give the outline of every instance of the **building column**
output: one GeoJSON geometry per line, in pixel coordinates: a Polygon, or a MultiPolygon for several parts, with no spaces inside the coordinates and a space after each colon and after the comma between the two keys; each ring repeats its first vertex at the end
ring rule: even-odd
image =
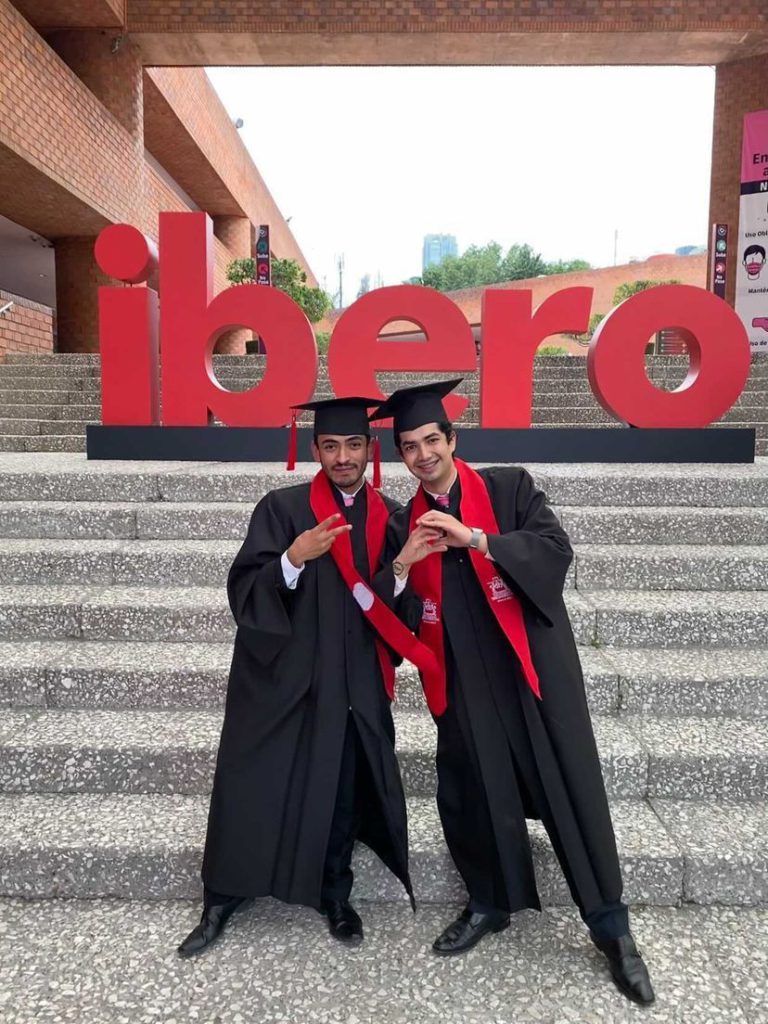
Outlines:
{"type": "MultiPolygon", "coordinates": [[[[113,30],[64,30],[47,35],[46,41],[127,132],[131,141],[126,164],[120,171],[127,197],[127,220],[139,226],[143,224],[145,201],[143,107],[143,71],[140,51],[129,39],[113,30]]],[[[57,350],[63,352],[98,352],[98,285],[116,283],[100,273],[93,256],[95,236],[54,239],[57,305],[57,350]]]]}
{"type": "MultiPolygon", "coordinates": [[[[741,169],[741,151],[744,114],[768,108],[768,55],[717,65],[714,112],[712,162],[708,238],[714,223],[728,223],[730,241],[729,264],[730,268],[726,294],[727,301],[733,306],[735,299],[735,267],[741,255],[735,249],[738,229],[741,169]]],[[[709,282],[711,273],[711,251],[707,271],[709,282]]]]}
{"type": "Polygon", "coordinates": [[[56,279],[56,351],[99,353],[98,314],[98,286],[117,283],[102,273],[95,262],[93,251],[95,239],[91,237],[67,237],[54,240],[56,279]]]}
{"type": "MultiPolygon", "coordinates": [[[[233,260],[252,256],[252,230],[250,221],[247,217],[233,216],[213,216],[214,235],[226,250],[225,259],[227,265],[233,260]]],[[[214,351],[218,354],[245,354],[245,343],[253,338],[252,331],[245,329],[236,329],[228,332],[218,339],[214,351]]],[[[218,260],[215,287],[217,293],[229,286],[226,276],[226,267],[219,271],[218,260]]]]}

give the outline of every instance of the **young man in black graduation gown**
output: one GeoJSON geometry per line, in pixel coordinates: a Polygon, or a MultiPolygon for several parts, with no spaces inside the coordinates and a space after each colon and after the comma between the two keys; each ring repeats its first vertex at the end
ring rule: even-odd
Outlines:
{"type": "Polygon", "coordinates": [[[419,636],[435,650],[445,667],[441,682],[424,686],[437,726],[438,805],[447,845],[470,894],[467,908],[436,940],[433,948],[440,954],[460,953],[474,946],[485,934],[507,928],[511,911],[540,908],[525,817],[542,819],[574,899],[596,945],[607,955],[615,983],[629,999],[648,1004],[654,997],[647,971],[631,937],[614,835],[575,642],[563,598],[564,579],[573,555],[569,539],[529,474],[520,467],[474,470],[454,457],[456,438],[440,399],[460,381],[399,390],[370,417],[377,420],[394,416],[394,435],[402,460],[422,484],[409,505],[393,513],[387,547],[397,576],[410,579],[409,591],[424,602],[419,636]],[[424,525],[442,530],[448,550],[414,565],[405,546],[409,531],[424,525]]]}
{"type": "MultiPolygon", "coordinates": [[[[182,957],[201,952],[218,936],[231,914],[248,898],[267,896],[316,908],[326,915],[332,936],[351,943],[363,940],[362,922],[349,901],[353,878],[350,863],[356,838],[368,844],[400,880],[413,901],[408,869],[406,808],[395,750],[390,701],[394,680],[392,646],[419,661],[412,632],[391,612],[403,587],[387,568],[372,579],[383,551],[388,515],[400,506],[377,493],[364,479],[370,444],[367,410],[376,400],[337,399],[304,406],[316,410],[314,454],[322,466],[312,483],[272,491],[255,507],[246,537],[228,575],[228,599],[237,627],[209,817],[202,873],[205,895],[201,922],[178,948],[182,957]],[[382,628],[391,647],[379,640],[382,628]]],[[[410,545],[410,557],[423,556],[436,533],[424,527],[410,545]]]]}

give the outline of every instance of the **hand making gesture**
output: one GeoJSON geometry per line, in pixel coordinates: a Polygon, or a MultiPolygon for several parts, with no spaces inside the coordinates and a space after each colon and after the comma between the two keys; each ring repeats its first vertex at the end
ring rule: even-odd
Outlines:
{"type": "Polygon", "coordinates": [[[335,527],[331,525],[341,517],[341,513],[335,513],[314,527],[303,532],[296,538],[287,551],[287,556],[292,565],[299,570],[306,562],[317,558],[328,552],[337,537],[342,533],[349,532],[352,528],[351,524],[346,523],[335,527]]]}

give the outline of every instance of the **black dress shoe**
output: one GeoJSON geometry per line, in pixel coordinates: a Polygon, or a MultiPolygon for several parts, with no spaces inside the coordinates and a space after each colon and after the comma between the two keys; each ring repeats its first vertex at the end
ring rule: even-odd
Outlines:
{"type": "Polygon", "coordinates": [[[467,951],[479,942],[486,934],[500,932],[507,928],[510,922],[509,914],[503,911],[495,911],[488,913],[478,913],[466,908],[462,913],[433,943],[433,950],[440,955],[448,955],[461,953],[467,951]]]}
{"type": "Polygon", "coordinates": [[[220,934],[230,916],[245,900],[239,897],[235,897],[222,904],[215,904],[204,909],[200,922],[180,945],[177,950],[178,954],[183,957],[189,957],[198,953],[209,947],[220,934]]]}
{"type": "Polygon", "coordinates": [[[363,928],[361,919],[348,901],[330,900],[322,903],[322,913],[327,916],[330,934],[335,938],[350,945],[357,945],[363,941],[363,928]]]}
{"type": "Polygon", "coordinates": [[[607,957],[614,982],[621,992],[629,999],[642,1005],[651,1005],[655,1000],[655,996],[646,966],[630,932],[616,940],[606,940],[600,939],[590,932],[590,937],[599,950],[607,957]]]}

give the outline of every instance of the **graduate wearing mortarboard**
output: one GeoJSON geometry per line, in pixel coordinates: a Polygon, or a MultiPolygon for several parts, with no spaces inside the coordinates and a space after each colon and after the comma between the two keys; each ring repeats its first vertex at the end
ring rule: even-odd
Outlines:
{"type": "MultiPolygon", "coordinates": [[[[377,399],[344,398],[298,406],[315,412],[313,455],[322,466],[311,483],[271,491],[254,509],[248,533],[228,575],[228,599],[237,628],[211,803],[202,872],[205,894],[202,920],[178,949],[182,957],[199,953],[216,939],[232,913],[248,898],[267,896],[316,908],[326,915],[332,936],[352,944],[363,940],[362,922],[349,902],[353,879],[350,863],[355,839],[365,842],[398,878],[413,901],[408,865],[406,808],[396,755],[390,702],[394,692],[394,662],[405,656],[429,673],[436,670],[434,655],[413,636],[416,621],[403,625],[393,610],[406,599],[390,567],[378,573],[389,514],[400,507],[367,484],[364,476],[372,446],[367,411],[377,399]]],[[[409,557],[423,557],[439,533],[424,526],[409,546],[409,557]]]]}
{"type": "Polygon", "coordinates": [[[528,472],[516,466],[474,470],[453,455],[458,440],[441,401],[459,379],[398,390],[370,415],[376,422],[393,416],[394,440],[404,463],[421,484],[413,499],[390,518],[386,558],[392,558],[395,576],[410,583],[402,603],[422,603],[419,636],[434,652],[442,668],[440,676],[423,676],[425,695],[437,725],[438,807],[448,847],[468,890],[468,905],[434,942],[434,951],[443,955],[463,953],[489,933],[506,929],[512,912],[540,906],[525,818],[539,818],[546,828],[573,897],[596,945],[607,957],[614,981],[628,998],[647,1005],[654,997],[647,970],[631,936],[614,833],[588,710],[580,662],[563,597],[565,577],[573,555],[567,535],[528,472]],[[406,541],[411,531],[425,526],[442,530],[447,550],[412,564],[406,541]]]}

